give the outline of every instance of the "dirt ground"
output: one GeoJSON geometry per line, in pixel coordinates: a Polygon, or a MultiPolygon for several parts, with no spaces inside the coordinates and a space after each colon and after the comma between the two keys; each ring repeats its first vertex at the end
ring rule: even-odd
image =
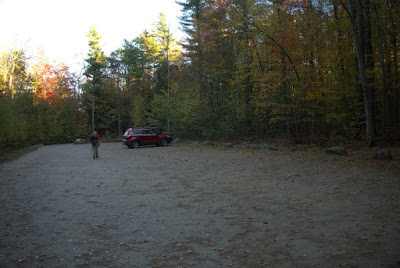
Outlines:
{"type": "Polygon", "coordinates": [[[144,147],[131,150],[119,143],[105,143],[100,146],[100,159],[91,159],[90,144],[44,146],[16,160],[0,164],[0,267],[218,267],[398,267],[400,263],[400,166],[397,155],[394,161],[357,160],[352,156],[333,156],[315,152],[270,151],[258,149],[230,148],[179,143],[165,147],[144,147]]]}

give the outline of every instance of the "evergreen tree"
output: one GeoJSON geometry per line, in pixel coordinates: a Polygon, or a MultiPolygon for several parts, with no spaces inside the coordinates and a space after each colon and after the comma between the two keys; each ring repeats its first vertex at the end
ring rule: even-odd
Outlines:
{"type": "Polygon", "coordinates": [[[95,99],[101,95],[100,92],[102,84],[102,80],[104,69],[106,66],[106,58],[104,54],[100,45],[100,41],[101,37],[93,25],[89,31],[87,35],[89,42],[89,47],[88,58],[85,60],[87,64],[84,74],[88,79],[88,83],[86,85],[86,93],[87,101],[90,96],[91,98],[91,105],[86,106],[91,108],[92,131],[96,130],[95,129],[95,99]]]}
{"type": "MultiPolygon", "coordinates": [[[[155,28],[152,32],[152,34],[156,39],[160,49],[160,58],[156,75],[156,87],[163,92],[166,96],[166,120],[167,130],[169,133],[170,123],[170,72],[171,68],[170,63],[176,60],[177,56],[179,52],[178,44],[175,38],[172,34],[167,24],[165,13],[160,13],[158,20],[155,24],[155,28]]],[[[157,104],[155,106],[159,108],[157,104]]]]}

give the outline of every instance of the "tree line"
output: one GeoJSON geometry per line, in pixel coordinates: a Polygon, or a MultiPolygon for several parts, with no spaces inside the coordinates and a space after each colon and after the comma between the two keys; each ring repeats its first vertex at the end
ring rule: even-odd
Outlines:
{"type": "Polygon", "coordinates": [[[102,52],[101,36],[93,26],[88,32],[89,50],[82,76],[69,73],[67,66],[54,66],[43,58],[28,71],[23,51],[14,50],[3,53],[1,59],[0,138],[2,147],[30,142],[52,143],[71,142],[74,138],[86,136],[94,128],[103,136],[120,136],[126,128],[137,126],[157,126],[182,137],[212,139],[240,139],[247,138],[270,139],[281,138],[305,142],[322,142],[333,138],[362,139],[372,146],[377,139],[396,140],[400,135],[399,49],[400,5],[393,0],[187,0],[179,2],[182,11],[181,26],[186,35],[185,40],[177,41],[168,27],[164,13],[160,15],[153,28],[130,40],[124,40],[122,46],[107,56],[102,52]]]}

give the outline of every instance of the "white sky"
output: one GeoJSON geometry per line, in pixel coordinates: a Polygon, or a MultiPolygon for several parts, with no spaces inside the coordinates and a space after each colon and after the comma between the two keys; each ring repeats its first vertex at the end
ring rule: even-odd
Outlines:
{"type": "Polygon", "coordinates": [[[7,48],[20,47],[28,48],[32,54],[36,54],[37,48],[43,49],[50,60],[60,61],[68,65],[73,69],[80,69],[84,58],[86,58],[88,50],[88,40],[86,36],[92,24],[102,37],[101,44],[106,55],[122,46],[124,39],[131,40],[141,34],[145,29],[149,30],[153,28],[152,24],[158,20],[158,16],[161,12],[165,13],[172,33],[179,39],[183,36],[179,29],[180,6],[173,0],[71,0],[64,1],[57,0],[0,0],[0,51],[7,48]]]}

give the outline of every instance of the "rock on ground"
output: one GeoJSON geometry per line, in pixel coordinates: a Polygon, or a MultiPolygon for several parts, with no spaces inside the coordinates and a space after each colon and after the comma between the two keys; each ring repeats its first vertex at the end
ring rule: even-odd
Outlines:
{"type": "Polygon", "coordinates": [[[326,153],[330,154],[343,155],[347,155],[347,151],[345,147],[341,146],[335,146],[330,148],[329,148],[325,150],[326,152],[326,153]]]}
{"type": "Polygon", "coordinates": [[[381,149],[377,151],[376,151],[374,155],[374,159],[381,160],[392,160],[393,158],[391,151],[387,149],[381,149]]]}
{"type": "Polygon", "coordinates": [[[261,147],[261,149],[266,150],[278,150],[278,148],[272,145],[267,144],[263,144],[261,147]]]}
{"type": "Polygon", "coordinates": [[[86,140],[84,139],[79,138],[75,140],[74,144],[85,144],[86,142],[86,140]]]}

